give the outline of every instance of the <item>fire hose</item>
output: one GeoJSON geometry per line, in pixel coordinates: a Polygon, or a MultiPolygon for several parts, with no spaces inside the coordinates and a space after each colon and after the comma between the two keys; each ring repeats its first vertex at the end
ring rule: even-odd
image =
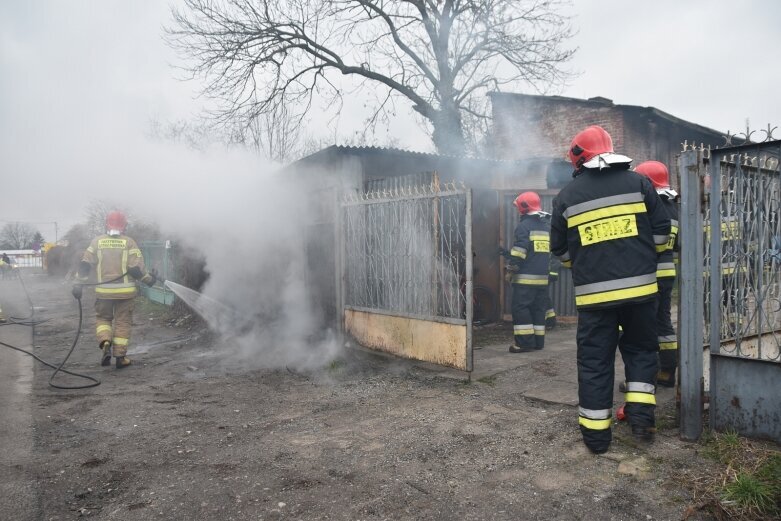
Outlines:
{"type": "MultiPolygon", "coordinates": [[[[83,308],[80,293],[78,297],[74,294],[78,304],[79,315],[77,331],[71,346],[67,354],[60,363],[56,365],[45,360],[33,353],[24,349],[0,341],[0,345],[27,354],[48,367],[55,369],[51,375],[48,382],[49,386],[57,389],[70,390],[85,389],[95,387],[101,384],[101,381],[91,376],[64,369],[63,367],[73,352],[77,344],[81,334],[83,319],[83,308]],[[57,384],[53,381],[56,376],[60,372],[90,381],[91,383],[80,385],[63,385],[57,384]]],[[[11,320],[0,325],[19,325],[28,326],[33,328],[37,325],[46,322],[46,320],[38,321],[34,320],[35,309],[33,305],[28,292],[20,276],[19,278],[30,306],[31,312],[30,316],[25,318],[9,317],[11,320]]],[[[129,273],[124,273],[114,279],[97,283],[78,283],[82,286],[95,286],[115,282],[124,278],[129,273]]]]}

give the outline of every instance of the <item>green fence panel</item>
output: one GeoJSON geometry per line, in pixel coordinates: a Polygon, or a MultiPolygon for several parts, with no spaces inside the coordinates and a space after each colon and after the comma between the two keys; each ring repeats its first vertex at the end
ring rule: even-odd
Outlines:
{"type": "MultiPolygon", "coordinates": [[[[139,244],[147,270],[155,269],[162,280],[178,281],[173,245],[171,241],[167,240],[165,241],[146,241],[139,244]]],[[[169,306],[173,305],[174,301],[174,294],[168,288],[156,285],[151,288],[141,284],[141,293],[150,300],[169,306]]]]}

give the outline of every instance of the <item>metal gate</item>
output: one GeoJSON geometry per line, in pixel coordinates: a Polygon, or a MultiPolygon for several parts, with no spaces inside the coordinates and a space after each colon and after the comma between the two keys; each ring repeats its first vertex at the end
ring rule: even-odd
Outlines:
{"type": "Polygon", "coordinates": [[[345,331],[354,337],[364,346],[398,355],[471,371],[473,366],[471,333],[472,321],[472,221],[471,192],[463,185],[448,184],[440,185],[435,177],[429,185],[378,191],[350,196],[343,201],[341,215],[342,288],[345,331]]]}
{"type": "Polygon", "coordinates": [[[781,182],[779,175],[780,141],[771,140],[761,143],[727,147],[711,151],[702,147],[685,150],[679,160],[682,194],[681,231],[681,356],[682,434],[689,438],[700,437],[702,392],[706,387],[710,395],[710,424],[714,430],[732,429],[744,435],[781,440],[781,182]]]}

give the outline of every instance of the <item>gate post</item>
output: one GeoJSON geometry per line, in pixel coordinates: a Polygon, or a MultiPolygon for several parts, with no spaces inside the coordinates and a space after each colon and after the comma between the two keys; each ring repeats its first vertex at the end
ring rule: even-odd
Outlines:
{"type": "Polygon", "coordinates": [[[472,333],[473,323],[473,281],[472,228],[472,188],[466,190],[465,199],[466,206],[465,213],[465,249],[466,256],[465,273],[466,277],[465,284],[465,297],[467,348],[466,370],[469,374],[469,379],[471,382],[471,373],[473,370],[473,364],[474,358],[472,333]]]}
{"type": "Polygon", "coordinates": [[[681,209],[680,232],[681,240],[679,301],[681,321],[679,325],[679,333],[681,342],[680,357],[680,382],[681,402],[680,435],[683,440],[696,441],[702,434],[703,356],[703,312],[704,308],[703,279],[704,262],[703,247],[702,183],[699,168],[701,156],[696,149],[682,152],[678,160],[681,189],[681,209]]]}

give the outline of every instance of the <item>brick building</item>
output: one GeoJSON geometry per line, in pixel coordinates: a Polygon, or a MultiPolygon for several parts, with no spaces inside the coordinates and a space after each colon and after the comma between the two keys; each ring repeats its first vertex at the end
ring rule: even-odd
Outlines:
{"type": "Polygon", "coordinates": [[[600,97],[581,99],[556,96],[546,96],[496,92],[491,94],[494,126],[490,146],[494,158],[515,160],[533,157],[565,157],[566,151],[575,134],[589,125],[600,125],[610,133],[613,139],[615,150],[634,159],[634,164],[648,160],[657,160],[666,164],[673,173],[675,157],[680,153],[684,140],[715,146],[724,144],[724,133],[680,119],[653,107],[614,104],[612,100],[600,97]]]}

